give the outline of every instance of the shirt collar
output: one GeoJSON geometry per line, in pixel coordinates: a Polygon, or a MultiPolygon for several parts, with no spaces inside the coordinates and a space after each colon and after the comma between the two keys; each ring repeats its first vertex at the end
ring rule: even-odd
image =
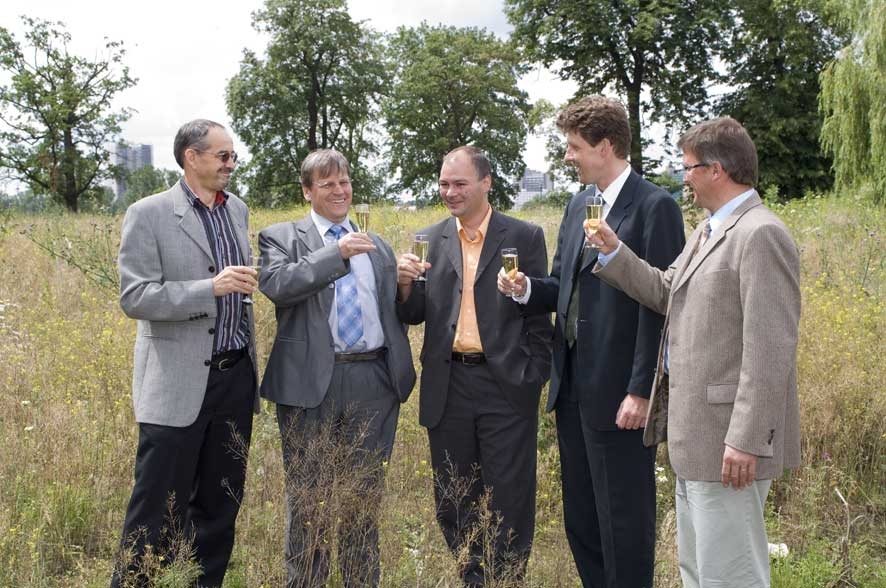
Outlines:
{"type": "Polygon", "coordinates": [[[473,243],[478,241],[482,241],[488,229],[488,226],[491,218],[492,210],[492,206],[490,204],[481,224],[477,230],[477,238],[470,240],[459,218],[455,217],[457,232],[466,242],[473,243]]]}
{"type": "Polygon", "coordinates": [[[312,207],[310,211],[311,218],[321,237],[325,237],[328,231],[332,226],[337,224],[342,226],[348,233],[352,232],[350,220],[348,215],[341,223],[335,223],[315,212],[312,207]]]}
{"type": "MultiPolygon", "coordinates": [[[[188,198],[192,206],[201,205],[208,209],[188,185],[184,177],[182,177],[180,181],[180,185],[188,198]]],[[[223,191],[217,191],[215,198],[215,206],[225,205],[229,197],[229,194],[223,191]]]]}
{"type": "MultiPolygon", "coordinates": [[[[619,195],[631,172],[631,167],[628,163],[625,168],[606,189],[602,192],[602,196],[609,210],[613,207],[619,195]]],[[[598,186],[596,189],[598,194],[600,193],[598,186]]]]}
{"type": "Polygon", "coordinates": [[[744,201],[755,193],[755,189],[751,188],[735,197],[719,208],[709,219],[712,235],[720,227],[734,210],[741,205],[744,201]]]}

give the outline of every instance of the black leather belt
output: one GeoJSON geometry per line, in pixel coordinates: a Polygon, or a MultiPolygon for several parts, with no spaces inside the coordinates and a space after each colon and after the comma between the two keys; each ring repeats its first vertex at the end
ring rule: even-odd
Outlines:
{"type": "Polygon", "coordinates": [[[452,351],[452,360],[465,365],[481,365],[486,363],[486,359],[484,353],[463,353],[452,351]]]}
{"type": "Polygon", "coordinates": [[[343,363],[356,362],[371,361],[383,358],[387,352],[385,346],[371,351],[352,353],[334,353],[334,359],[335,363],[343,363]]]}
{"type": "Polygon", "coordinates": [[[220,371],[226,371],[232,368],[242,359],[247,355],[247,348],[244,347],[240,349],[227,351],[213,354],[210,364],[210,368],[220,371]]]}

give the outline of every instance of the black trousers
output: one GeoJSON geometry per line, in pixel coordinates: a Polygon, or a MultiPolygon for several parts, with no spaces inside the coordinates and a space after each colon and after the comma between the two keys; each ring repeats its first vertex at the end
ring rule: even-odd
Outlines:
{"type": "Polygon", "coordinates": [[[653,585],[656,511],[655,468],[655,448],[645,448],[642,443],[642,430],[597,430],[590,427],[582,416],[581,401],[571,396],[568,383],[578,376],[571,355],[565,370],[567,374],[555,407],[561,470],[566,535],[584,588],[649,588],[653,585]]]}
{"type": "Polygon", "coordinates": [[[329,574],[329,547],[332,543],[332,532],[338,534],[338,561],[343,585],[348,588],[369,588],[378,586],[380,578],[378,535],[378,519],[384,484],[383,462],[390,458],[394,442],[400,404],[389,379],[385,359],[336,364],[327,394],[319,406],[310,409],[277,404],[278,425],[281,435],[286,487],[287,510],[285,552],[288,588],[323,588],[329,574]]]}
{"type": "Polygon", "coordinates": [[[466,586],[483,586],[489,573],[516,580],[522,578],[530,552],[534,532],[536,480],[537,414],[527,417],[516,412],[485,365],[470,366],[453,362],[445,410],[440,423],[428,431],[433,470],[435,475],[435,496],[438,521],[448,546],[456,556],[463,556],[461,574],[466,586]],[[488,509],[493,515],[492,521],[483,521],[479,506],[486,491],[490,491],[488,509]]]}
{"type": "Polygon", "coordinates": [[[185,428],[140,423],[138,447],[135,464],[135,482],[124,522],[121,546],[124,551],[131,551],[133,556],[127,570],[116,569],[111,582],[113,588],[121,586],[121,574],[127,574],[127,585],[147,585],[146,579],[137,573],[148,545],[154,554],[163,554],[166,560],[176,557],[177,545],[183,540],[192,540],[195,558],[204,571],[197,582],[200,587],[221,587],[234,544],[235,522],[243,496],[247,453],[251,437],[255,382],[251,359],[247,355],[227,371],[210,370],[205,397],[196,421],[185,428]]]}

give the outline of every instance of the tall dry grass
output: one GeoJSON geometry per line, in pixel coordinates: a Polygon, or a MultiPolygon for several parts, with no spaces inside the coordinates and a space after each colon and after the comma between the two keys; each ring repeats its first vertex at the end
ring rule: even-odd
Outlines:
{"type": "MultiPolygon", "coordinates": [[[[115,293],[83,272],[111,264],[121,219],[83,216],[39,217],[15,216],[0,221],[0,350],[0,536],[0,587],[106,586],[114,564],[124,512],[129,495],[137,434],[130,403],[131,357],[135,326],[119,309],[115,293]],[[79,269],[35,244],[34,240],[81,265],[79,269]],[[110,234],[110,248],[101,243],[110,234]]],[[[787,543],[793,555],[773,565],[773,586],[886,585],[886,395],[883,390],[884,290],[884,210],[851,200],[819,198],[778,207],[802,248],[803,308],[799,357],[805,467],[774,485],[767,516],[772,541],[787,543]]],[[[456,587],[458,562],[449,554],[435,521],[432,475],[425,432],[417,423],[417,394],[402,409],[393,455],[385,470],[385,484],[379,505],[382,584],[387,587],[456,587]]],[[[256,417],[248,465],[246,495],[238,523],[238,536],[226,587],[281,586],[284,579],[283,555],[285,484],[278,428],[271,408],[256,417]]],[[[579,587],[562,526],[558,459],[553,418],[542,414],[539,433],[537,525],[525,583],[540,587],[579,587]]],[[[674,545],[673,476],[660,454],[657,586],[679,587],[674,545]]],[[[406,251],[416,230],[446,216],[442,209],[410,212],[374,207],[371,227],[400,251],[406,251]]],[[[270,301],[258,295],[256,314],[260,362],[263,366],[276,330],[270,301]]],[[[521,216],[543,226],[553,256],[561,211],[538,208],[521,216]]],[[[305,215],[305,208],[253,212],[253,229],[305,215]]],[[[187,569],[164,576],[160,567],[157,585],[187,586],[187,569]]],[[[422,330],[411,329],[410,336],[416,359],[422,330]]],[[[329,586],[340,586],[341,578],[332,574],[329,586]]],[[[323,514],[335,523],[335,511],[323,514]]]]}

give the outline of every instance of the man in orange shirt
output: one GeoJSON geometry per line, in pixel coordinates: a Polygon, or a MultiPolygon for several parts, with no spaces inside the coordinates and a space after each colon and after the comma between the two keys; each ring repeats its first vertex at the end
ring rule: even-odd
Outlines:
{"type": "Polygon", "coordinates": [[[453,216],[420,232],[428,234],[429,250],[425,264],[412,254],[402,254],[398,261],[399,303],[397,309],[399,320],[409,324],[425,323],[419,421],[427,428],[435,479],[435,496],[439,523],[450,549],[457,554],[466,548],[470,555],[460,571],[466,586],[483,586],[494,577],[521,577],[531,548],[535,509],[537,412],[541,388],[549,376],[552,326],[548,315],[525,316],[520,305],[498,292],[496,283],[503,248],[518,248],[520,271],[541,276],[548,271],[546,249],[542,228],[493,211],[487,197],[492,183],[490,161],[480,149],[468,146],[455,149],[444,157],[439,179],[440,198],[453,216]],[[490,538],[478,525],[478,503],[488,489],[490,493],[489,510],[496,514],[497,527],[490,538]],[[492,552],[483,552],[491,538],[492,552]],[[422,273],[427,281],[415,281],[422,273]]]}

